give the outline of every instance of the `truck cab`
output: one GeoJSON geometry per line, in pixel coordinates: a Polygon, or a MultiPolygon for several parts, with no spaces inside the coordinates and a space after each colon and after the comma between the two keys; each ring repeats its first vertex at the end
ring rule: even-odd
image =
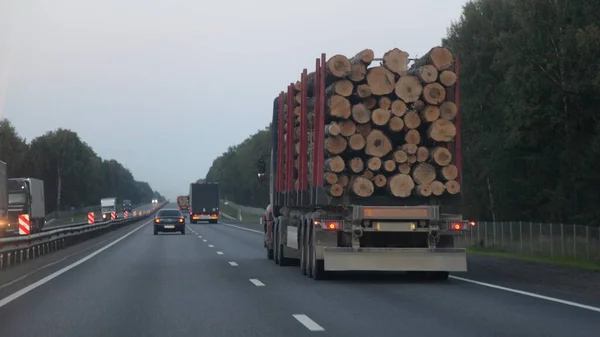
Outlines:
{"type": "Polygon", "coordinates": [[[44,185],[44,181],[34,178],[10,178],[7,183],[8,191],[8,220],[11,225],[9,231],[8,227],[6,231],[16,235],[19,233],[19,215],[27,215],[29,218],[29,234],[41,232],[45,223],[45,206],[44,185]]]}
{"type": "Polygon", "coordinates": [[[109,198],[105,198],[101,199],[101,209],[102,217],[103,221],[106,221],[111,220],[111,216],[114,212],[116,218],[118,218],[117,207],[117,198],[113,197],[109,198]]]}
{"type": "Polygon", "coordinates": [[[123,208],[122,206],[124,213],[125,211],[131,213],[133,211],[132,202],[131,200],[123,200],[123,208]]]}

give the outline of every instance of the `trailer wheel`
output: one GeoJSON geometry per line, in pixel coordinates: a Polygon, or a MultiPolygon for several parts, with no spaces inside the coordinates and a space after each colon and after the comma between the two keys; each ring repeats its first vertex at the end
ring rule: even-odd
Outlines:
{"type": "Polygon", "coordinates": [[[272,242],[274,254],[274,260],[275,264],[279,265],[279,251],[278,253],[279,247],[279,242],[277,233],[278,233],[279,222],[279,218],[274,219],[273,234],[273,238],[272,242]]]}
{"type": "Polygon", "coordinates": [[[309,243],[310,261],[310,269],[311,267],[310,276],[315,280],[323,280],[327,278],[327,273],[324,269],[324,261],[316,259],[316,248],[315,237],[314,233],[313,226],[310,226],[310,238],[308,242],[309,243]]]}
{"type": "Polygon", "coordinates": [[[289,266],[291,263],[291,259],[285,257],[285,252],[283,243],[280,242],[281,236],[281,225],[279,224],[278,223],[276,235],[278,239],[277,240],[278,247],[277,251],[279,263],[279,266],[289,266]]]}

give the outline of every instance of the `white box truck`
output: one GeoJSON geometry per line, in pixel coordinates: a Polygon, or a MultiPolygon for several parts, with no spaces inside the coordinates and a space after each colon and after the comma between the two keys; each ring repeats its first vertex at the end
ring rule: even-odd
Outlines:
{"type": "Polygon", "coordinates": [[[102,217],[103,221],[111,220],[111,213],[114,212],[116,217],[117,218],[118,218],[117,207],[117,198],[115,197],[111,197],[109,198],[105,198],[101,199],[101,209],[102,217]]]}
{"type": "Polygon", "coordinates": [[[18,233],[18,215],[28,215],[30,224],[30,234],[41,232],[45,223],[45,206],[44,181],[36,178],[10,178],[7,183],[8,189],[8,209],[10,226],[12,231],[18,233]]]}

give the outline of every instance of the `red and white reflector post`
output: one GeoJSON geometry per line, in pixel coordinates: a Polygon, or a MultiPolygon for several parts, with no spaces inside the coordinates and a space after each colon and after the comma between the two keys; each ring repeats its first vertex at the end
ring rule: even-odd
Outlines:
{"type": "Polygon", "coordinates": [[[18,216],[19,234],[22,235],[30,235],[30,219],[28,214],[21,214],[18,216]]]}
{"type": "Polygon", "coordinates": [[[95,222],[95,217],[94,212],[88,212],[88,217],[87,215],[88,223],[89,224],[94,224],[95,222]]]}
{"type": "Polygon", "coordinates": [[[116,218],[116,212],[111,212],[111,220],[115,220],[116,218]]]}
{"type": "Polygon", "coordinates": [[[125,211],[124,214],[124,218],[128,218],[128,214],[129,215],[127,211],[125,211]]]}
{"type": "Polygon", "coordinates": [[[137,211],[133,211],[133,216],[136,217],[137,215],[137,211]]]}

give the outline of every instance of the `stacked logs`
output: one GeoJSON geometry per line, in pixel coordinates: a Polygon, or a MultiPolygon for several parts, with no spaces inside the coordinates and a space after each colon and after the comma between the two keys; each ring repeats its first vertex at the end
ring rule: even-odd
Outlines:
{"type": "MultiPolygon", "coordinates": [[[[332,197],[339,197],[348,192],[360,197],[367,197],[384,193],[396,197],[404,198],[414,195],[425,197],[460,193],[460,185],[456,180],[459,170],[453,165],[452,144],[456,135],[454,120],[457,114],[457,105],[450,99],[457,77],[453,70],[453,55],[446,47],[435,47],[409,67],[409,54],[397,48],[386,52],[379,66],[369,67],[374,59],[374,52],[367,48],[351,58],[341,55],[332,56],[326,63],[325,118],[325,172],[313,174],[324,174],[325,188],[332,197]]],[[[312,153],[315,92],[314,87],[315,73],[309,73],[307,79],[307,106],[309,150],[306,154],[309,158],[309,182],[312,175],[312,153]]],[[[297,180],[300,127],[300,82],[295,87],[294,110],[295,176],[297,180]]]]}

